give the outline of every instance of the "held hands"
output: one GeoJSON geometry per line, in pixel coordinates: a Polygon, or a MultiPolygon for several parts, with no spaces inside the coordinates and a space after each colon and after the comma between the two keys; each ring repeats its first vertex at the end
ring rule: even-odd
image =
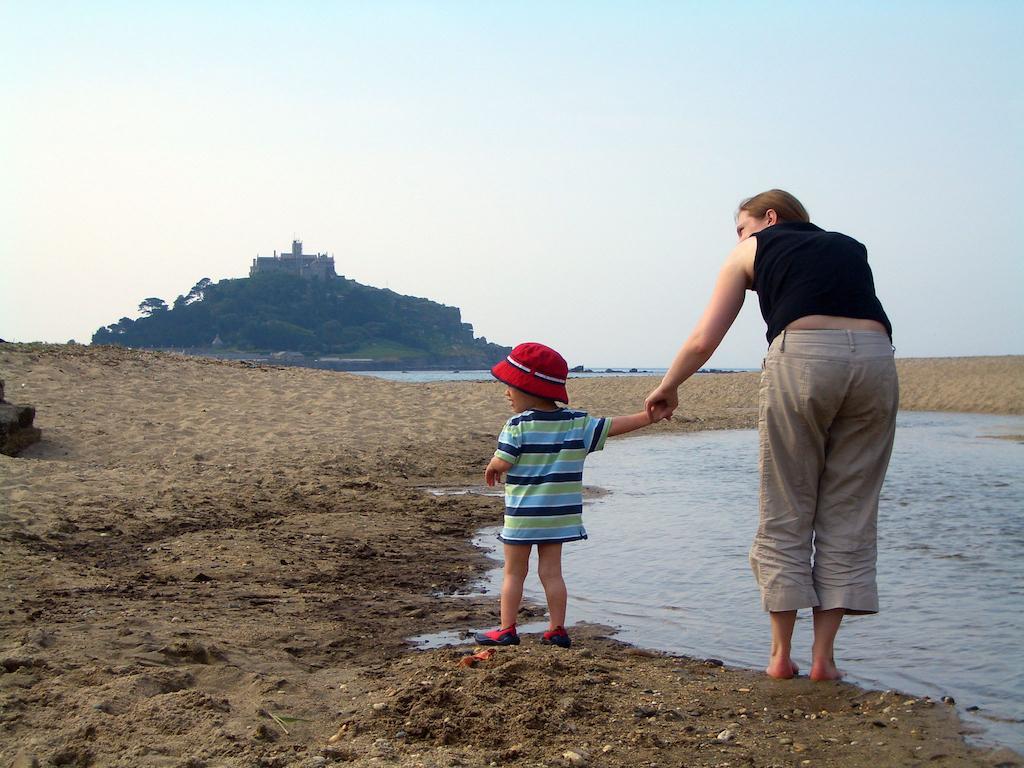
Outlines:
{"type": "Polygon", "coordinates": [[[660,385],[648,395],[645,401],[645,410],[652,423],[662,420],[670,419],[674,411],[678,406],[678,393],[677,388],[660,385]]]}
{"type": "Polygon", "coordinates": [[[492,486],[502,482],[504,474],[514,465],[495,456],[492,457],[485,470],[485,481],[488,486],[492,486]]]}

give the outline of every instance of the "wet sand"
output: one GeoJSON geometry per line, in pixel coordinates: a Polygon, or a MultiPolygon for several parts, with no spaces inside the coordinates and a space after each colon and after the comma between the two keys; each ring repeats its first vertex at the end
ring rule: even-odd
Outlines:
{"type": "MultiPolygon", "coordinates": [[[[435,630],[493,625],[496,600],[448,597],[467,588],[490,564],[468,541],[475,530],[501,519],[500,498],[428,495],[426,487],[477,484],[507,411],[500,384],[468,382],[404,384],[327,371],[266,367],[112,348],[2,344],[0,370],[10,401],[35,405],[44,440],[17,458],[0,456],[0,560],[6,597],[0,635],[0,765],[149,766],[491,765],[730,766],[992,765],[1020,761],[1011,753],[968,748],[953,707],[907,694],[870,692],[848,685],[772,681],[752,671],[722,668],[709,661],[642,652],[613,642],[602,627],[576,627],[571,651],[541,646],[532,638],[473,667],[461,666],[458,650],[410,651],[404,638],[435,630]]],[[[1024,414],[1024,357],[900,360],[903,408],[1024,414]]],[[[700,375],[684,386],[679,416],[646,432],[755,426],[757,373],[700,375]]],[[[572,380],[573,404],[607,416],[635,410],[657,379],[621,378],[572,380]]]]}

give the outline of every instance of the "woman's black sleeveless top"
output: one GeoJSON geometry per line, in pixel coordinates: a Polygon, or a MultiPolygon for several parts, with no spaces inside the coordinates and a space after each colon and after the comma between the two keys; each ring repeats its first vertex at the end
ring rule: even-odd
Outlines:
{"type": "Polygon", "coordinates": [[[789,222],[776,224],[753,235],[757,240],[752,289],[757,292],[762,314],[768,326],[767,337],[769,343],[792,321],[807,315],[826,315],[876,320],[884,325],[891,341],[892,335],[891,324],[875,294],[872,272],[868,264],[866,248],[859,242],[843,234],[825,231],[811,223],[789,222]]]}

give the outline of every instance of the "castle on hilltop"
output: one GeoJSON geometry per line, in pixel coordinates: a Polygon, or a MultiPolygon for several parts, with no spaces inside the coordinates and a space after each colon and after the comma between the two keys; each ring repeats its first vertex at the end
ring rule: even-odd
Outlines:
{"type": "Polygon", "coordinates": [[[292,240],[292,252],[278,254],[275,249],[273,257],[261,257],[257,255],[253,260],[249,275],[253,277],[258,273],[282,273],[293,274],[308,279],[329,279],[337,276],[335,270],[333,256],[319,253],[313,254],[303,254],[303,245],[301,240],[292,240]]]}

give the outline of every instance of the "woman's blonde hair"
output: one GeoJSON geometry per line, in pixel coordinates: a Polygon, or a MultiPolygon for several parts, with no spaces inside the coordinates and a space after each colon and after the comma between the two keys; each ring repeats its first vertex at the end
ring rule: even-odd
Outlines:
{"type": "Polygon", "coordinates": [[[769,209],[775,210],[780,222],[810,222],[810,218],[806,209],[795,196],[781,189],[771,189],[746,199],[741,202],[737,210],[737,216],[740,211],[746,211],[752,216],[759,219],[764,217],[769,209]]]}

